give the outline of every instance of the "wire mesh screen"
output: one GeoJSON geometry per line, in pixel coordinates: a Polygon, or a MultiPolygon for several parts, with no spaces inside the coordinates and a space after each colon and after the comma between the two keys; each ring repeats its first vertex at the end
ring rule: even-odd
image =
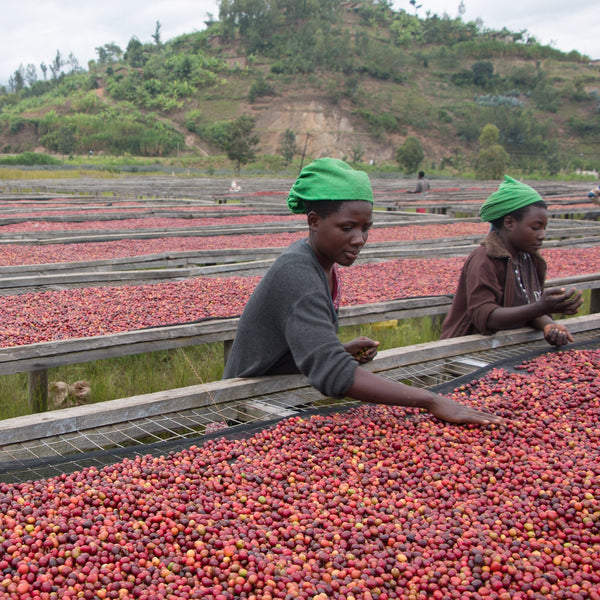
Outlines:
{"type": "MultiPolygon", "coordinates": [[[[0,481],[11,483],[50,477],[79,470],[93,466],[100,467],[120,461],[124,458],[149,454],[159,455],[179,450],[215,437],[224,436],[244,436],[268,426],[283,418],[316,411],[343,411],[359,403],[349,399],[340,400],[326,399],[311,386],[250,398],[159,415],[121,422],[116,424],[7,445],[0,448],[0,481]]],[[[543,339],[533,342],[492,349],[446,358],[422,362],[388,370],[380,373],[393,380],[446,393],[464,381],[471,381],[495,366],[514,366],[533,355],[555,351],[543,339]]],[[[598,347],[600,332],[592,330],[575,334],[576,344],[567,347],[598,347]]]]}

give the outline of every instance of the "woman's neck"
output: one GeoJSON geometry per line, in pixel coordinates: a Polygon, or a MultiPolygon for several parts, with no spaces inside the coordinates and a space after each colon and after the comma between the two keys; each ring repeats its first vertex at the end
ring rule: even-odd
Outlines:
{"type": "Polygon", "coordinates": [[[515,247],[510,241],[507,233],[505,229],[498,230],[498,234],[504,246],[511,256],[513,260],[517,258],[521,252],[521,250],[515,247]]]}

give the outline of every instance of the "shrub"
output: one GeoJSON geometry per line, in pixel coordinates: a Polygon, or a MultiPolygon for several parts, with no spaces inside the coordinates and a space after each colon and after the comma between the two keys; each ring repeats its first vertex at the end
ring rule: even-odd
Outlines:
{"type": "Polygon", "coordinates": [[[507,81],[518,88],[524,90],[533,90],[537,84],[539,73],[535,67],[531,65],[526,65],[517,68],[512,71],[507,78],[507,81]]]}
{"type": "Polygon", "coordinates": [[[9,131],[11,134],[15,134],[21,131],[25,126],[25,119],[19,116],[15,116],[11,115],[9,118],[9,131]]]}
{"type": "Polygon", "coordinates": [[[497,144],[483,148],[479,151],[474,166],[476,177],[480,179],[499,179],[504,175],[509,159],[508,155],[502,146],[497,144]]]}
{"type": "Polygon", "coordinates": [[[423,160],[425,156],[421,143],[415,136],[408,136],[405,140],[401,147],[396,151],[396,160],[401,166],[405,168],[407,173],[413,173],[417,171],[419,166],[423,160]]]}
{"type": "Polygon", "coordinates": [[[94,91],[90,91],[84,94],[77,95],[73,101],[71,106],[74,111],[84,113],[95,113],[102,107],[102,103],[94,91]]]}
{"type": "Polygon", "coordinates": [[[247,98],[249,102],[253,103],[257,98],[261,97],[270,96],[274,96],[276,92],[274,86],[268,82],[264,80],[264,79],[261,73],[257,78],[252,84],[249,90],[247,98]]]}
{"type": "Polygon", "coordinates": [[[298,153],[299,149],[296,143],[296,136],[294,131],[288,128],[282,135],[281,144],[280,146],[281,150],[281,154],[283,158],[284,165],[289,165],[293,159],[294,155],[298,153]]]}
{"type": "Polygon", "coordinates": [[[492,63],[488,61],[478,61],[472,65],[473,78],[473,82],[476,86],[485,88],[490,86],[493,80],[494,68],[492,63]]]}
{"type": "Polygon", "coordinates": [[[353,112],[356,114],[368,124],[370,132],[374,135],[379,135],[383,132],[399,132],[399,123],[395,116],[386,112],[380,112],[376,114],[368,110],[360,108],[353,112]]]}
{"type": "Polygon", "coordinates": [[[575,117],[571,117],[568,122],[569,129],[576,135],[586,138],[593,137],[600,137],[600,118],[590,119],[582,119],[575,117]]]}
{"type": "Polygon", "coordinates": [[[559,95],[556,89],[550,85],[542,81],[533,91],[532,96],[537,108],[553,113],[557,112],[559,105],[559,95]]]}
{"type": "Polygon", "coordinates": [[[459,124],[456,131],[458,138],[466,142],[473,142],[478,138],[480,134],[480,130],[476,120],[472,119],[467,119],[459,124]]]}
{"type": "Polygon", "coordinates": [[[440,122],[445,124],[453,122],[452,121],[452,116],[444,109],[439,108],[438,113],[438,117],[440,122]]]}
{"type": "Polygon", "coordinates": [[[194,109],[185,114],[185,125],[188,130],[193,133],[200,134],[201,125],[202,113],[199,109],[194,109]]]}
{"type": "Polygon", "coordinates": [[[0,160],[0,164],[9,165],[23,165],[27,166],[38,165],[57,165],[62,164],[60,160],[47,154],[31,152],[24,152],[16,156],[5,157],[0,160]]]}
{"type": "Polygon", "coordinates": [[[472,85],[473,81],[473,72],[466,70],[462,70],[458,72],[451,75],[451,81],[454,85],[459,86],[463,86],[472,85]]]}

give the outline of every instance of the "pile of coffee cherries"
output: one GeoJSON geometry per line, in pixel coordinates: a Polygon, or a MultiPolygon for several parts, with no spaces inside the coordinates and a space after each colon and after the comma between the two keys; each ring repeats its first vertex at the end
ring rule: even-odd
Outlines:
{"type": "Polygon", "coordinates": [[[140,456],[101,469],[91,468],[47,480],[0,485],[0,598],[29,599],[97,598],[255,600],[310,600],[547,599],[596,600],[600,599],[600,350],[569,350],[548,353],[523,363],[517,370],[493,369],[478,380],[454,389],[453,398],[507,417],[507,426],[458,426],[438,421],[425,411],[363,404],[334,414],[296,416],[244,439],[217,438],[165,456],[140,456]]]}

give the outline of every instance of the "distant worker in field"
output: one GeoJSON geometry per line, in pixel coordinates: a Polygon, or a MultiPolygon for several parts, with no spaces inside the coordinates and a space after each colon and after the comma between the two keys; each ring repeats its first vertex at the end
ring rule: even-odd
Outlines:
{"type": "Polygon", "coordinates": [[[574,288],[544,289],[547,264],[539,252],[544,239],[548,216],[546,204],[533,188],[506,175],[498,189],[482,205],[480,211],[481,220],[491,222],[491,230],[478,248],[468,256],[462,270],[451,308],[443,324],[441,339],[474,334],[492,334],[499,330],[511,329],[529,325],[541,331],[549,344],[559,346],[572,342],[573,338],[566,326],[552,319],[551,314],[556,313],[567,315],[575,315],[583,302],[582,293],[574,288]]]}
{"type": "Polygon", "coordinates": [[[594,204],[599,205],[600,205],[600,185],[599,185],[588,193],[588,197],[594,204]]]}
{"type": "Polygon", "coordinates": [[[242,188],[241,187],[237,182],[236,180],[233,180],[231,183],[229,190],[229,192],[237,192],[241,191],[242,188]]]}
{"type": "Polygon", "coordinates": [[[430,184],[429,180],[425,176],[425,171],[419,171],[415,189],[413,190],[407,190],[407,193],[421,193],[426,192],[430,190],[430,184]]]}
{"type": "Polygon", "coordinates": [[[452,423],[476,423],[485,425],[504,422],[501,418],[472,408],[427,390],[403,384],[360,367],[375,357],[379,343],[363,336],[342,344],[337,335],[341,282],[337,266],[349,267],[357,260],[373,224],[373,192],[366,172],[355,170],[343,161],[327,157],[317,159],[302,169],[288,196],[288,208],[295,214],[304,214],[308,231],[305,239],[295,241],[277,258],[255,288],[242,313],[230,355],[226,362],[223,378],[248,377],[302,373],[323,395],[338,398],[350,397],[365,402],[426,409],[438,418],[452,423]]]}

